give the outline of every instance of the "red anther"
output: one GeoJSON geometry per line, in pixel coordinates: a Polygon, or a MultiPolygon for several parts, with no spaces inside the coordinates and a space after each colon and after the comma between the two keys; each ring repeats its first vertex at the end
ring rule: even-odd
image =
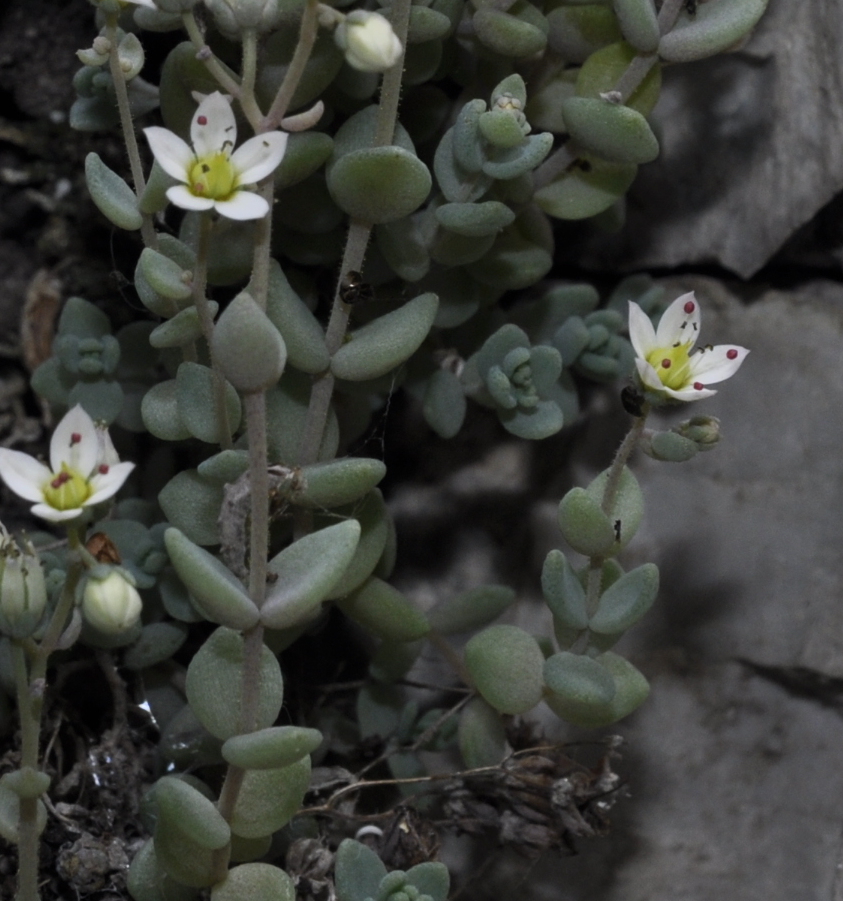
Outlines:
{"type": "Polygon", "coordinates": [[[728,359],[732,360],[736,359],[738,355],[738,351],[734,349],[729,349],[731,350],[728,350],[726,355],[728,359]]]}
{"type": "Polygon", "coordinates": [[[109,468],[111,468],[106,464],[100,464],[97,471],[101,474],[105,475],[109,472],[109,468]]]}
{"type": "Polygon", "coordinates": [[[60,472],[56,477],[51,483],[51,488],[58,489],[72,478],[67,472],[60,472]]]}
{"type": "Polygon", "coordinates": [[[695,308],[695,304],[693,301],[689,301],[684,304],[683,310],[686,314],[690,314],[694,312],[695,308]]]}
{"type": "Polygon", "coordinates": [[[203,126],[207,124],[207,117],[203,115],[197,117],[197,122],[198,124],[203,126]]]}
{"type": "Polygon", "coordinates": [[[81,433],[71,433],[71,439],[70,443],[73,445],[81,442],[82,438],[81,433]]]}
{"type": "Polygon", "coordinates": [[[662,359],[661,366],[666,369],[669,369],[671,365],[671,360],[668,358],[662,359]]]}
{"type": "Polygon", "coordinates": [[[200,183],[196,183],[193,187],[193,193],[201,195],[204,190],[204,186],[200,183]]]}
{"type": "Polygon", "coordinates": [[[704,386],[703,383],[699,382],[695,382],[693,386],[696,390],[703,390],[704,386]]]}

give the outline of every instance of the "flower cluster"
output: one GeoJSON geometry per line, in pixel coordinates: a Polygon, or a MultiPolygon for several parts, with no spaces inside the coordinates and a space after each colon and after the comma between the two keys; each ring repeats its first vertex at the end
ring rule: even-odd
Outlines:
{"type": "Polygon", "coordinates": [[[34,515],[53,522],[67,521],[79,517],[89,508],[113,496],[122,486],[135,464],[130,462],[120,462],[107,430],[97,426],[80,405],[76,405],[61,420],[50,439],[50,467],[24,453],[0,447],[0,476],[9,488],[21,497],[35,503],[31,510],[34,515]]]}
{"type": "Polygon", "coordinates": [[[636,356],[635,363],[641,386],[648,398],[657,402],[688,402],[702,399],[717,393],[706,386],[728,379],[737,372],[749,351],[737,345],[706,346],[695,348],[700,326],[700,311],[694,293],[690,292],[679,297],[666,309],[656,329],[643,309],[633,302],[629,301],[629,334],[636,356]]]}

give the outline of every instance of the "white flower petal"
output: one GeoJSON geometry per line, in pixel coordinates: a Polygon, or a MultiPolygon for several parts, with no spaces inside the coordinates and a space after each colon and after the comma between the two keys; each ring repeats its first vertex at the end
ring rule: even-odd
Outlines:
{"type": "Polygon", "coordinates": [[[0,476],[6,484],[14,493],[28,501],[43,501],[43,487],[52,477],[51,471],[43,464],[31,456],[20,452],[0,447],[0,476]]]}
{"type": "Polygon", "coordinates": [[[203,211],[212,209],[214,205],[214,200],[210,198],[197,196],[190,191],[186,185],[176,185],[166,191],[167,198],[175,205],[183,209],[194,211],[203,211]]]}
{"type": "Polygon", "coordinates": [[[189,176],[189,171],[195,160],[195,156],[189,145],[174,133],[163,127],[154,126],[144,129],[144,133],[155,158],[161,167],[167,174],[181,182],[187,183],[189,176]]]}
{"type": "Polygon", "coordinates": [[[112,497],[122,486],[136,465],[131,462],[124,462],[110,466],[107,473],[96,473],[89,481],[93,491],[92,495],[84,502],[84,506],[90,506],[112,497]]]}
{"type": "Polygon", "coordinates": [[[253,184],[271,173],[279,165],[285,154],[288,137],[286,133],[278,131],[272,131],[254,137],[248,140],[237,149],[230,159],[237,173],[237,184],[253,184]]]}
{"type": "Polygon", "coordinates": [[[690,402],[703,399],[718,393],[714,390],[705,388],[697,389],[692,386],[680,390],[676,390],[665,388],[664,390],[667,395],[675,399],[685,402],[690,402]]]}
{"type": "Polygon", "coordinates": [[[645,387],[658,392],[664,391],[665,387],[659,378],[654,367],[645,360],[638,357],[635,362],[639,376],[645,387]]]}
{"type": "Polygon", "coordinates": [[[699,334],[700,322],[700,309],[692,291],[679,297],[670,304],[662,316],[657,327],[655,339],[657,347],[674,347],[677,343],[694,345],[699,334]]]}
{"type": "Polygon", "coordinates": [[[269,205],[263,198],[254,193],[246,191],[236,191],[229,200],[214,202],[214,206],[220,214],[232,219],[243,221],[263,218],[269,212],[269,205]]]}
{"type": "Polygon", "coordinates": [[[50,463],[53,473],[58,473],[64,463],[87,479],[97,463],[99,444],[96,428],[92,419],[78,403],[60,421],[53,433],[50,445],[50,463]]]}
{"type": "Polygon", "coordinates": [[[637,357],[644,358],[656,347],[656,335],[655,330],[650,319],[640,306],[634,302],[629,301],[629,319],[628,324],[630,340],[637,357]]]}
{"type": "Polygon", "coordinates": [[[221,151],[227,146],[229,151],[233,150],[237,134],[235,118],[228,99],[218,91],[211,94],[200,103],[191,121],[191,141],[198,158],[212,155],[221,151]]]}
{"type": "Polygon", "coordinates": [[[157,8],[153,0],[125,0],[125,2],[157,10],[157,8]]]}
{"type": "Polygon", "coordinates": [[[693,380],[697,380],[707,384],[717,383],[729,378],[738,370],[749,351],[743,347],[731,345],[720,345],[695,353],[690,358],[690,363],[693,380]],[[729,353],[733,353],[733,358],[729,357],[729,353]]]}
{"type": "Polygon", "coordinates": [[[61,522],[77,518],[84,512],[81,507],[68,510],[60,510],[45,504],[36,504],[31,508],[30,512],[34,515],[52,522],[61,522]]]}

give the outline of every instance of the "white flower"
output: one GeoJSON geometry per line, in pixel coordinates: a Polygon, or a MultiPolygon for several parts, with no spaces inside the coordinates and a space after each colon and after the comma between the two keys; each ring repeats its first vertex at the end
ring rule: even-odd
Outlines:
{"type": "Polygon", "coordinates": [[[83,594],[82,611],[87,622],[106,635],[118,635],[124,633],[136,625],[142,612],[142,600],[137,590],[120,571],[113,569],[103,578],[98,578],[92,575],[88,577],[83,594]]]}
{"type": "Polygon", "coordinates": [[[252,137],[234,151],[237,133],[235,118],[228,100],[220,92],[214,92],[201,101],[192,119],[190,132],[193,148],[171,131],[161,127],[148,127],[144,132],[156,159],[165,172],[182,183],[166,190],[169,201],[184,209],[198,211],[214,209],[226,217],[237,220],[261,219],[270,211],[266,199],[242,188],[255,183],[271,173],[280,163],[286,151],[287,133],[272,131],[252,137]]]}
{"type": "Polygon", "coordinates": [[[655,330],[649,318],[635,302],[629,302],[629,332],[631,342],[637,357],[635,363],[644,391],[653,395],[678,401],[692,401],[709,397],[717,392],[705,386],[728,379],[738,370],[749,351],[742,347],[734,345],[705,346],[693,349],[698,337],[700,322],[699,305],[691,291],[679,297],[667,308],[655,330]]]}
{"type": "Polygon", "coordinates": [[[392,67],[402,55],[403,49],[401,42],[395,34],[389,21],[381,14],[364,10],[355,10],[348,15],[335,31],[335,42],[344,51],[346,60],[352,67],[365,72],[382,72],[392,67]]]}
{"type": "Polygon", "coordinates": [[[30,511],[35,515],[53,522],[71,520],[81,515],[85,509],[112,497],[120,488],[134,467],[134,462],[120,462],[106,430],[98,428],[80,405],[76,405],[63,418],[54,431],[50,445],[50,468],[23,452],[0,448],[0,476],[10,489],[24,499],[35,502],[30,511]]]}
{"type": "Polygon", "coordinates": [[[157,9],[157,7],[153,0],[122,0],[122,4],[128,4],[142,6],[153,9],[157,9]]]}

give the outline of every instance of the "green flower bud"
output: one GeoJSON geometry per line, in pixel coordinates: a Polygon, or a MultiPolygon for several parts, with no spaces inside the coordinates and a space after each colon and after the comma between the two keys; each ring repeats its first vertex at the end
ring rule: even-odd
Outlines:
{"type": "Polygon", "coordinates": [[[0,524],[0,590],[0,633],[14,639],[21,639],[31,636],[40,624],[46,606],[47,594],[43,571],[38,557],[32,545],[27,542],[23,551],[0,524]]]}
{"type": "Polygon", "coordinates": [[[672,431],[694,442],[700,452],[710,450],[720,442],[720,421],[716,417],[706,416],[696,416],[679,424],[672,431]]]}
{"type": "Polygon", "coordinates": [[[139,619],[142,609],[142,601],[128,574],[114,567],[103,578],[90,574],[83,594],[82,609],[85,618],[90,625],[106,635],[115,636],[126,632],[135,626],[139,619]]]}

